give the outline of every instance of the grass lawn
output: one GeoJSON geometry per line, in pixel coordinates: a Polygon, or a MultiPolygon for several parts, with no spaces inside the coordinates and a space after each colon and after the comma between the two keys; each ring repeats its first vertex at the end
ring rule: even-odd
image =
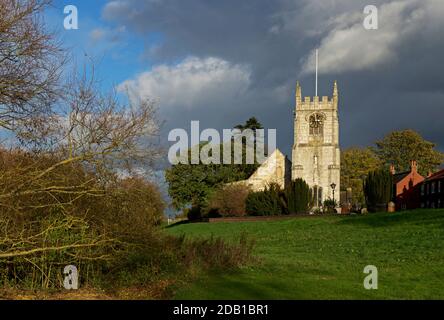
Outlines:
{"type": "Polygon", "coordinates": [[[252,265],[231,273],[212,273],[201,276],[198,280],[186,287],[180,288],[175,295],[175,299],[444,299],[444,210],[418,210],[392,214],[383,213],[364,216],[352,216],[302,217],[289,220],[227,223],[204,223],[179,225],[167,229],[170,233],[178,235],[184,234],[189,237],[209,236],[214,235],[235,242],[244,231],[256,241],[255,254],[259,261],[252,265]],[[379,272],[379,290],[364,290],[363,281],[366,275],[362,271],[366,265],[375,265],[379,272]]]}

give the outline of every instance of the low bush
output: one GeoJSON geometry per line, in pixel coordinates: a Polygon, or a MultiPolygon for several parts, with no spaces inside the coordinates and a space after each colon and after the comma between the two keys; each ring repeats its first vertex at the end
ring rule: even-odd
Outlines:
{"type": "Polygon", "coordinates": [[[202,211],[201,207],[197,206],[192,206],[187,212],[187,217],[189,221],[198,221],[202,219],[202,211]]]}
{"type": "Polygon", "coordinates": [[[3,237],[0,247],[0,286],[8,286],[21,289],[50,289],[63,288],[63,266],[74,265],[78,268],[83,284],[92,284],[95,278],[100,277],[102,268],[111,263],[122,253],[128,249],[127,244],[119,243],[118,239],[98,230],[87,218],[58,213],[53,213],[45,218],[36,218],[32,221],[25,221],[11,229],[13,220],[4,217],[0,219],[1,233],[3,237]]]}
{"type": "Polygon", "coordinates": [[[209,200],[209,203],[207,209],[207,215],[211,217],[219,216],[226,217],[241,217],[247,215],[246,206],[246,200],[250,190],[247,186],[239,184],[233,184],[229,185],[225,185],[218,188],[212,195],[209,200]]]}
{"type": "Polygon", "coordinates": [[[323,204],[323,209],[324,213],[330,213],[328,214],[336,213],[336,209],[338,205],[336,201],[332,199],[326,199],[323,204]]]}
{"type": "Polygon", "coordinates": [[[266,216],[286,214],[285,205],[285,199],[283,198],[283,194],[280,188],[277,184],[271,184],[262,191],[257,192],[253,192],[248,195],[246,199],[246,210],[248,215],[257,216],[266,216]]]}

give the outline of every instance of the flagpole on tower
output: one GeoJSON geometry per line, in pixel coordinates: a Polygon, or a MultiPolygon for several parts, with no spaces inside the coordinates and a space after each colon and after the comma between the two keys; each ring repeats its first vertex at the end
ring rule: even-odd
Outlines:
{"type": "Polygon", "coordinates": [[[316,59],[315,57],[316,63],[316,81],[315,96],[318,96],[318,49],[316,49],[316,59]]]}

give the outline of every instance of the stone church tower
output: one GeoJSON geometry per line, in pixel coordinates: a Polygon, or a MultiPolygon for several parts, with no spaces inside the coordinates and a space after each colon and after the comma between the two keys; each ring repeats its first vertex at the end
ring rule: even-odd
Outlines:
{"type": "Polygon", "coordinates": [[[323,201],[327,199],[333,199],[332,183],[335,185],[334,198],[339,204],[340,192],[340,150],[339,145],[338,90],[336,80],[334,83],[333,96],[331,99],[325,96],[321,99],[317,96],[313,98],[309,97],[302,98],[302,92],[298,81],[296,89],[296,106],[294,122],[294,142],[292,160],[292,179],[303,178],[312,189],[315,202],[315,207],[322,205],[323,201]]]}

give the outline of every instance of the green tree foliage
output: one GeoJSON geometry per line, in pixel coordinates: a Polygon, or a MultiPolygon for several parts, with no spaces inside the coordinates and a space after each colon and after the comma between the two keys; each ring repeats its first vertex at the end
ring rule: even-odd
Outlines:
{"type": "Polygon", "coordinates": [[[395,131],[390,133],[381,140],[376,142],[376,153],[383,161],[387,165],[393,164],[397,171],[409,171],[411,160],[416,160],[418,163],[418,167],[420,174],[425,175],[430,171],[435,171],[444,162],[444,154],[436,150],[435,149],[435,144],[426,140],[418,133],[413,130],[405,130],[401,131],[395,131]]]}
{"type": "MultiPolygon", "coordinates": [[[[233,129],[238,129],[242,131],[243,132],[246,130],[251,130],[253,134],[253,145],[252,145],[255,151],[256,150],[257,138],[257,130],[261,129],[265,129],[264,128],[260,122],[254,117],[252,117],[245,122],[245,124],[236,125],[233,129]]],[[[245,156],[247,149],[248,145],[245,136],[242,140],[242,144],[243,154],[245,156]]],[[[240,166],[244,166],[243,170],[247,170],[252,167],[247,165],[243,164],[240,166]]],[[[257,162],[256,155],[255,153],[254,156],[255,162],[257,162]]],[[[257,169],[257,167],[255,167],[253,171],[250,175],[254,173],[255,169],[257,169]]],[[[234,141],[236,137],[233,137],[232,141],[234,141]]]]}
{"type": "MultiPolygon", "coordinates": [[[[168,183],[169,193],[172,199],[173,206],[177,209],[182,209],[190,205],[196,206],[202,208],[207,206],[209,197],[223,184],[247,179],[255,172],[259,165],[257,164],[245,164],[246,155],[247,149],[244,141],[242,150],[243,156],[243,164],[211,164],[207,165],[202,163],[196,164],[177,164],[166,170],[165,178],[168,183]]],[[[263,128],[254,116],[243,125],[239,125],[235,127],[242,130],[249,129],[254,130],[263,128]]],[[[223,155],[223,150],[227,143],[220,145],[220,154],[223,155]]],[[[232,140],[231,150],[232,156],[232,161],[234,158],[234,149],[232,140]]],[[[205,144],[202,144],[198,147],[201,149],[205,144]]],[[[191,152],[189,151],[189,159],[191,152]]]]}
{"type": "Polygon", "coordinates": [[[382,166],[382,162],[371,148],[365,148],[353,147],[343,151],[341,157],[341,187],[344,191],[351,187],[352,191],[352,196],[351,203],[364,203],[365,199],[363,188],[363,180],[368,174],[368,173],[376,170],[382,166]]]}
{"type": "Polygon", "coordinates": [[[309,211],[311,202],[311,194],[310,189],[307,183],[302,179],[297,179],[290,182],[285,190],[285,194],[287,209],[289,214],[295,214],[306,213],[309,211]]]}
{"type": "MultiPolygon", "coordinates": [[[[240,165],[228,164],[204,164],[200,162],[199,164],[177,164],[166,170],[165,177],[168,184],[168,191],[171,198],[173,206],[177,209],[182,209],[190,205],[197,206],[202,208],[206,206],[209,198],[221,185],[232,182],[248,179],[254,172],[258,166],[257,164],[244,164],[240,165]]],[[[223,154],[223,145],[221,145],[221,154],[223,154]]],[[[230,151],[234,152],[233,147],[230,151]]]]}
{"type": "Polygon", "coordinates": [[[254,131],[254,132],[259,129],[263,129],[263,127],[261,123],[254,117],[252,117],[245,122],[245,124],[237,125],[233,128],[243,130],[250,129],[254,131]]]}
{"type": "Polygon", "coordinates": [[[246,210],[248,215],[257,216],[265,216],[280,215],[285,213],[284,200],[282,196],[282,192],[278,185],[274,184],[269,185],[271,186],[266,187],[264,191],[253,192],[248,195],[246,199],[246,210]]]}
{"type": "Polygon", "coordinates": [[[370,172],[365,180],[364,185],[364,191],[367,205],[370,211],[384,210],[388,202],[392,201],[393,197],[393,178],[389,171],[385,169],[381,169],[374,171],[370,172]]]}

